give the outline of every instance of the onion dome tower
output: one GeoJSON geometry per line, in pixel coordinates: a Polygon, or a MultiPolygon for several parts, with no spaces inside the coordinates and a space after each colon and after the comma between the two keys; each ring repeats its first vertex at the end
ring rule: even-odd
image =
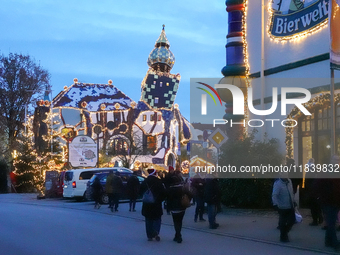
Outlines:
{"type": "MultiPolygon", "coordinates": [[[[247,67],[245,61],[245,57],[244,50],[246,46],[245,41],[244,20],[245,10],[245,0],[226,0],[226,10],[228,13],[228,31],[226,49],[226,66],[221,71],[224,77],[220,80],[219,84],[230,84],[239,87],[243,92],[246,99],[247,87],[247,67]]],[[[226,113],[223,118],[229,121],[237,122],[241,122],[245,119],[243,115],[233,115],[233,98],[231,92],[227,89],[217,89],[218,92],[221,98],[226,104],[226,113]]],[[[244,132],[244,125],[234,125],[231,128],[228,124],[227,131],[228,139],[241,139],[244,132]]]]}
{"type": "Polygon", "coordinates": [[[175,62],[175,58],[172,52],[169,50],[170,46],[169,42],[166,36],[165,30],[164,29],[165,25],[163,25],[163,28],[159,37],[155,44],[155,48],[152,50],[150,54],[147,62],[149,66],[155,70],[163,72],[170,72],[175,62]]]}
{"type": "Polygon", "coordinates": [[[174,54],[170,50],[170,45],[165,32],[163,24],[163,28],[159,37],[155,44],[155,48],[150,52],[147,62],[150,67],[147,73],[142,82],[141,87],[142,87],[141,100],[147,105],[149,109],[172,109],[175,100],[179,85],[180,79],[180,74],[169,74],[175,62],[174,54]]]}

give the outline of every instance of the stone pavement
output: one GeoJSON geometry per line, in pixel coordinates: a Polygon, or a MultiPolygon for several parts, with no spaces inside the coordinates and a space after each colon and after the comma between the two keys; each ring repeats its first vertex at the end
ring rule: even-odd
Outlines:
{"type": "MultiPolygon", "coordinates": [[[[223,211],[217,215],[217,221],[221,226],[217,229],[209,229],[208,222],[199,222],[195,223],[193,219],[195,206],[191,206],[186,212],[183,223],[183,240],[191,237],[185,235],[185,229],[190,229],[209,234],[213,234],[233,238],[249,240],[256,242],[291,247],[298,249],[307,250],[328,254],[335,254],[334,250],[324,246],[324,241],[325,231],[321,229],[321,226],[308,226],[311,221],[308,209],[299,209],[303,217],[303,222],[294,225],[292,230],[289,234],[290,239],[290,243],[283,243],[279,242],[279,230],[276,229],[278,222],[278,216],[276,212],[272,210],[249,210],[243,209],[223,208],[223,211]]],[[[136,212],[128,212],[128,203],[121,203],[118,209],[120,211],[111,213],[107,205],[102,205],[100,209],[93,209],[94,202],[75,202],[71,200],[57,199],[47,199],[37,200],[35,194],[2,194],[0,197],[0,203],[5,202],[11,202],[24,203],[44,206],[61,207],[66,207],[71,209],[95,211],[99,213],[111,214],[117,217],[122,217],[143,220],[141,213],[141,203],[137,203],[136,212]]],[[[172,225],[172,217],[165,212],[162,218],[162,224],[168,225],[172,225]]],[[[207,220],[207,214],[203,215],[207,220]]],[[[339,241],[340,239],[340,231],[339,233],[339,241]]]]}

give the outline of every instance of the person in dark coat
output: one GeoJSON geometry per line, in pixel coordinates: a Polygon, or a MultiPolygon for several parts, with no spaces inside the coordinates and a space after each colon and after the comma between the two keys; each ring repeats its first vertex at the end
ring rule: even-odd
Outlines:
{"type": "Polygon", "coordinates": [[[111,211],[115,210],[116,213],[118,210],[119,204],[119,200],[121,196],[123,189],[123,183],[119,172],[116,172],[112,180],[112,188],[113,206],[111,207],[111,211]],[[113,207],[114,205],[114,209],[113,207]]]}
{"type": "Polygon", "coordinates": [[[143,202],[142,209],[142,214],[145,218],[146,233],[147,235],[148,241],[152,241],[154,237],[156,241],[161,241],[159,236],[161,225],[161,218],[163,214],[162,203],[165,198],[166,193],[165,192],[165,188],[161,180],[157,177],[157,173],[155,169],[148,169],[149,176],[145,179],[140,188],[140,193],[143,194],[149,189],[150,189],[155,199],[154,203],[149,203],[143,202]]]}
{"type": "MultiPolygon", "coordinates": [[[[162,178],[163,183],[166,189],[168,189],[171,181],[171,178],[174,174],[174,168],[171,166],[169,166],[168,171],[169,172],[165,174],[164,178],[162,178]]],[[[170,211],[167,206],[167,199],[166,197],[164,203],[164,207],[166,210],[168,215],[170,215],[170,211]]]]}
{"type": "Polygon", "coordinates": [[[107,193],[109,200],[109,207],[111,210],[112,212],[113,204],[113,192],[112,181],[114,176],[113,172],[110,172],[107,177],[105,187],[105,192],[107,193]]]}
{"type": "Polygon", "coordinates": [[[204,194],[205,201],[207,204],[208,214],[209,226],[211,229],[215,229],[219,227],[219,225],[216,221],[217,210],[220,204],[220,200],[221,194],[218,179],[213,176],[214,175],[208,174],[206,177],[206,181],[205,185],[204,194]]]}
{"type": "Polygon", "coordinates": [[[205,179],[201,178],[200,174],[197,172],[193,177],[191,181],[191,186],[193,190],[195,200],[196,204],[195,214],[194,217],[194,221],[197,222],[198,217],[199,219],[199,221],[207,221],[203,218],[204,210],[204,193],[205,183],[205,179]]]}
{"type": "Polygon", "coordinates": [[[92,184],[93,198],[95,202],[94,208],[95,208],[99,209],[101,205],[100,206],[100,201],[103,189],[101,184],[99,178],[96,176],[92,184]]]}
{"type": "Polygon", "coordinates": [[[127,187],[127,194],[130,201],[129,202],[129,211],[131,211],[135,212],[136,201],[138,196],[140,187],[140,183],[138,178],[137,176],[137,172],[133,172],[133,175],[128,178],[126,189],[127,187]]]}
{"type": "MultiPolygon", "coordinates": [[[[318,179],[316,186],[323,212],[324,212],[325,216],[326,225],[327,225],[325,236],[325,246],[332,247],[336,250],[340,250],[340,245],[337,238],[336,231],[336,225],[337,217],[340,207],[340,178],[334,178],[332,179],[318,179]]],[[[340,157],[337,155],[333,155],[330,160],[330,164],[334,165],[336,164],[340,164],[340,157]]]]}
{"type": "Polygon", "coordinates": [[[181,233],[182,225],[183,218],[185,214],[186,207],[182,205],[182,197],[186,194],[191,201],[192,195],[189,190],[185,188],[183,180],[180,175],[176,174],[174,174],[170,181],[169,186],[167,190],[167,197],[169,212],[170,210],[172,215],[175,231],[175,236],[173,240],[174,241],[178,243],[182,243],[182,237],[181,233]]]}
{"type": "MultiPolygon", "coordinates": [[[[316,174],[308,171],[306,174],[305,179],[305,192],[307,195],[307,199],[313,221],[308,225],[313,226],[317,226],[323,222],[323,219],[322,210],[317,192],[316,187],[317,182],[318,180],[316,174]]],[[[307,164],[311,171],[315,168],[314,161],[312,157],[307,163],[307,164]]]]}

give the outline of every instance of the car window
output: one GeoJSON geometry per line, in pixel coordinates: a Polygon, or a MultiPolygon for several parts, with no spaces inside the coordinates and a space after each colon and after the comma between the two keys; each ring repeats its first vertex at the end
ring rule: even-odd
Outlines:
{"type": "Polygon", "coordinates": [[[93,182],[97,175],[96,174],[92,176],[89,181],[92,182],[93,182]]]}
{"type": "Polygon", "coordinates": [[[86,172],[82,172],[79,177],[79,180],[87,180],[91,179],[92,175],[93,177],[94,172],[92,171],[84,171],[86,172]]]}
{"type": "Polygon", "coordinates": [[[121,174],[120,176],[123,182],[127,182],[127,181],[129,177],[129,175],[125,174],[121,174]]]}
{"type": "Polygon", "coordinates": [[[73,177],[73,172],[66,172],[65,175],[65,180],[67,181],[71,181],[73,177]]]}
{"type": "Polygon", "coordinates": [[[102,176],[100,180],[101,182],[105,182],[106,184],[107,176],[108,175],[103,175],[105,176],[102,176]]]}

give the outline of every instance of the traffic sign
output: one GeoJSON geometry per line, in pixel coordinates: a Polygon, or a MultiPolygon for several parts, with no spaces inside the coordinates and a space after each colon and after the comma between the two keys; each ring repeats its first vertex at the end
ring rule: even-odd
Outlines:
{"type": "Polygon", "coordinates": [[[208,138],[208,139],[215,147],[219,149],[223,143],[225,143],[228,139],[228,138],[224,132],[220,129],[218,128],[212,132],[208,138]]]}

